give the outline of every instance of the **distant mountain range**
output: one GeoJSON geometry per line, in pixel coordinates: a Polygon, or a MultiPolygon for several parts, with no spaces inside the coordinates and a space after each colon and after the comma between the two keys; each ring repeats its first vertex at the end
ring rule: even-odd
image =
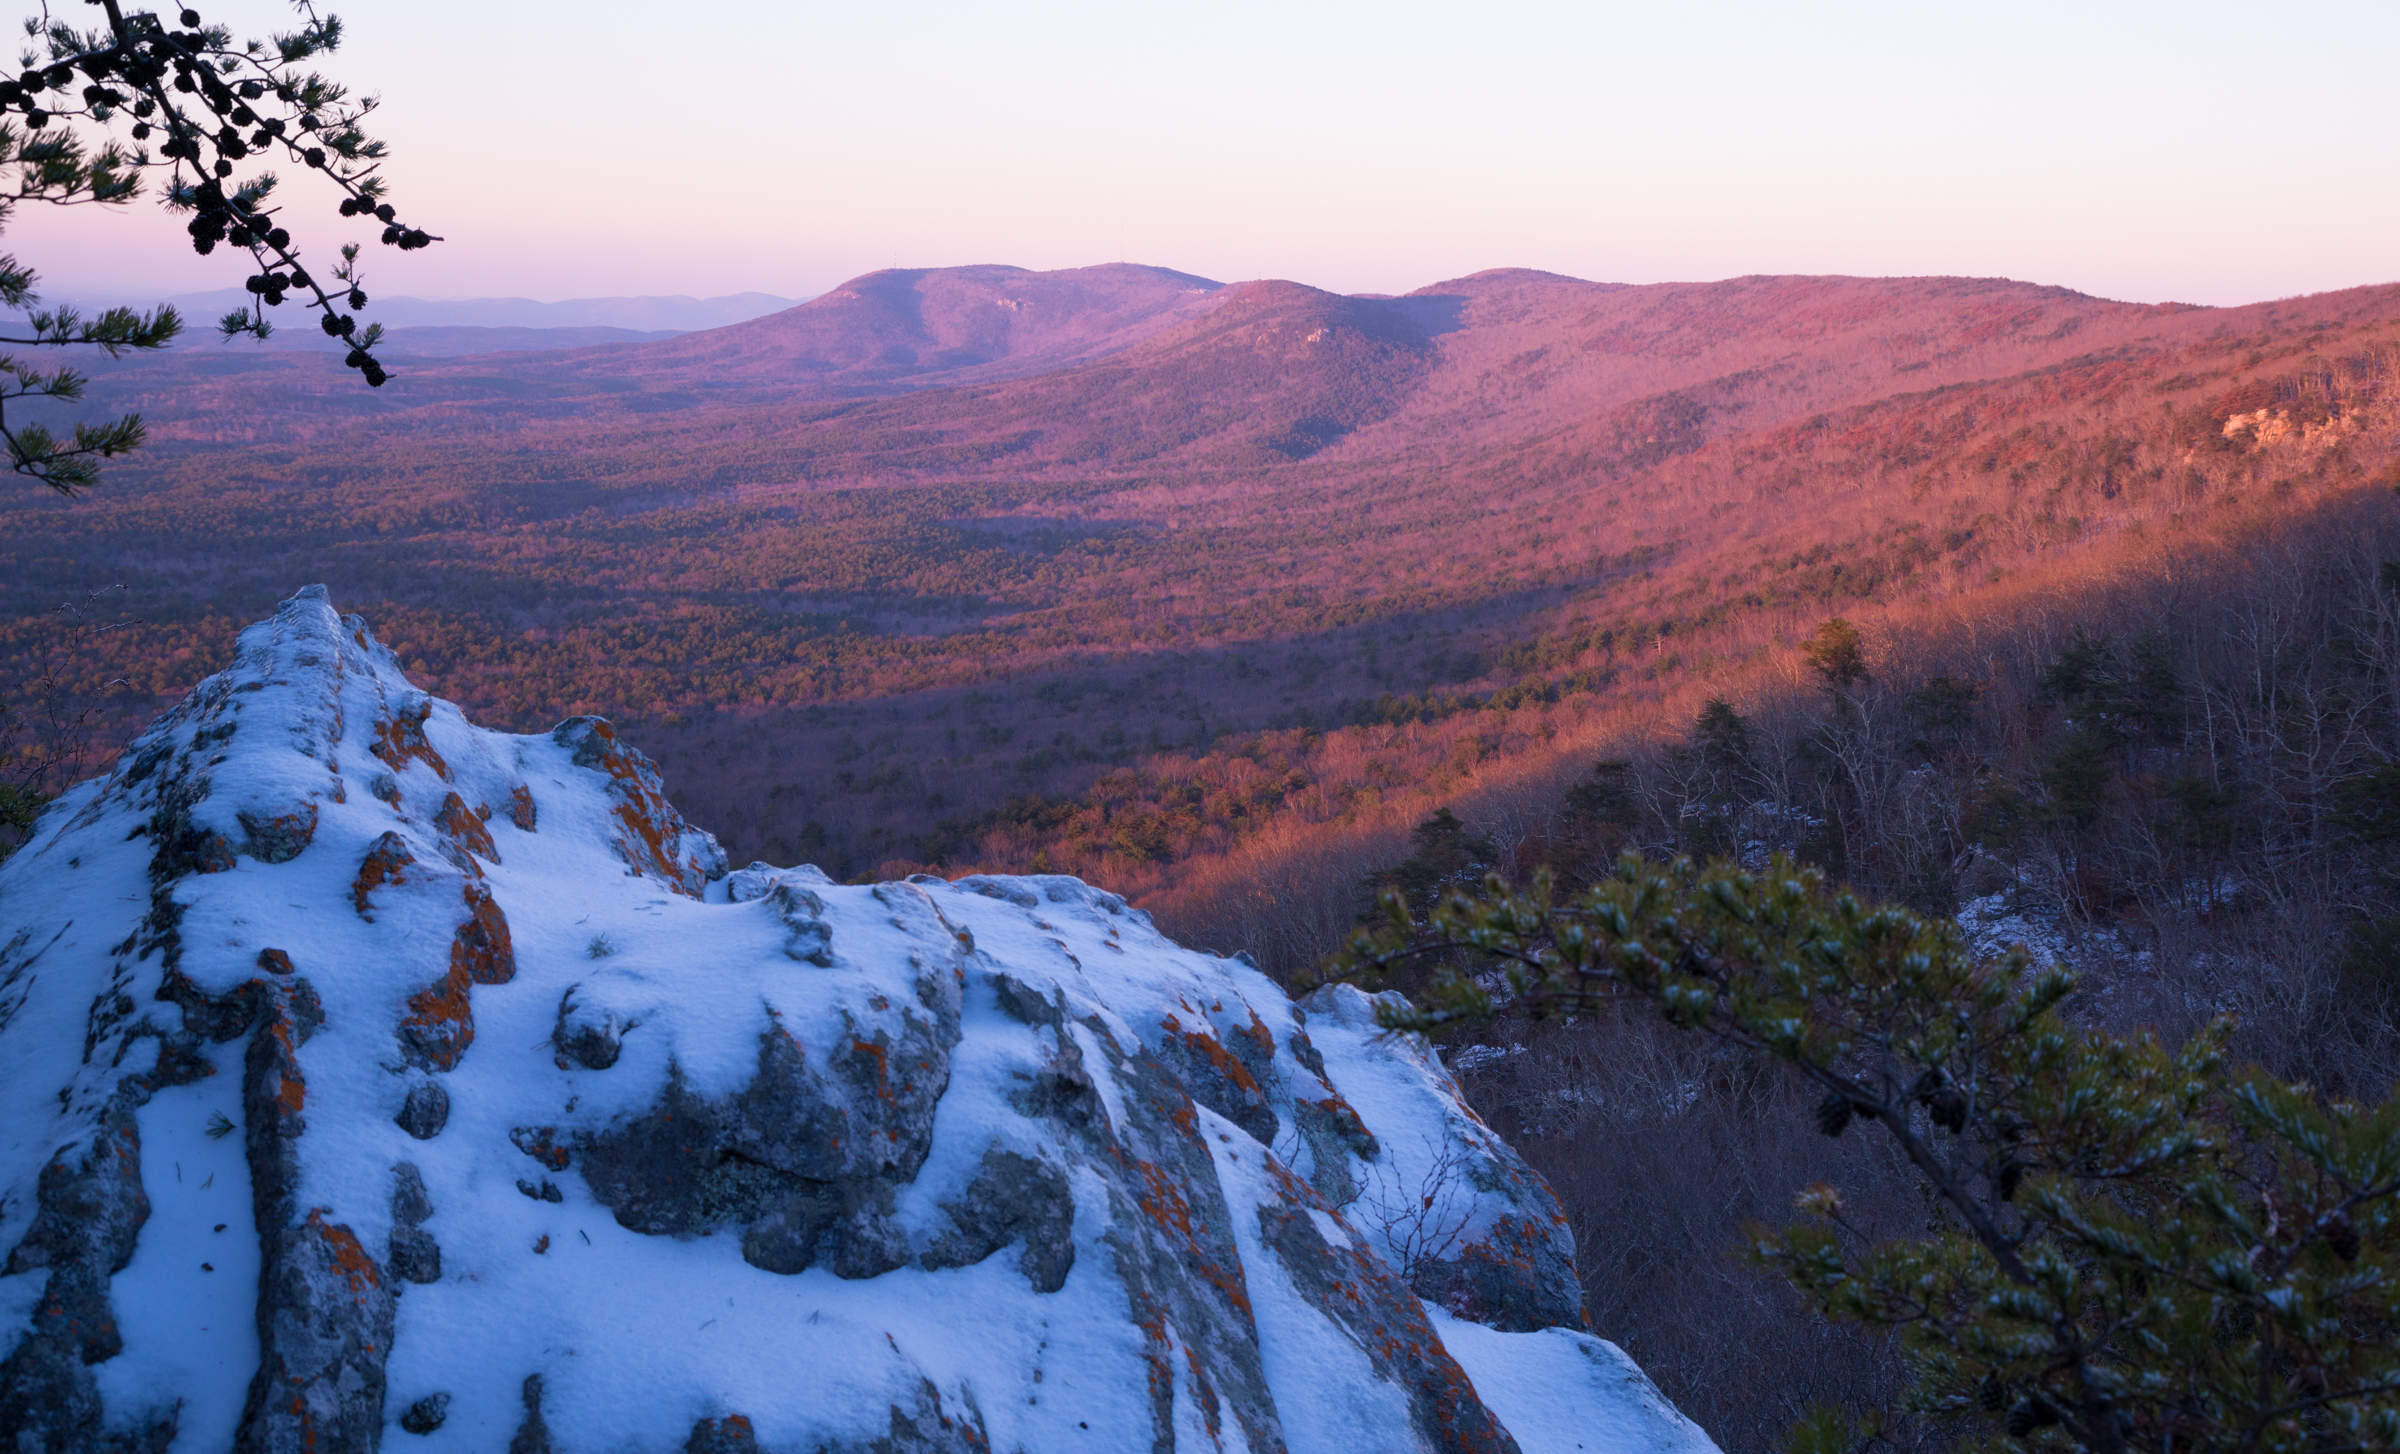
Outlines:
{"type": "MultiPolygon", "coordinates": [[[[394,329],[392,356],[423,358],[374,392],[319,361],[199,340],[161,356],[94,368],[94,405],[141,409],[159,440],[254,439],[236,398],[269,403],[292,442],[359,427],[369,436],[473,436],[478,450],[553,448],[543,437],[569,417],[577,452],[625,447],[631,468],[683,475],[738,437],[767,478],[890,477],[928,470],[1018,476],[1161,466],[1250,469],[1334,454],[1352,461],[1484,458],[1506,470],[1643,468],[1736,435],[1879,399],[2022,375],[2108,350],[2172,348],[2272,311],[2134,305],[2006,279],[1753,277],[1711,283],[1618,285],[1508,268],[1436,284],[1402,297],[1345,296],[1282,280],[1227,284],[1166,268],[1114,264],[1051,272],[992,266],[876,271],[810,301],[724,326],[659,337],[616,323],[548,327],[442,324],[394,299],[386,316],[428,322],[394,329]],[[736,422],[712,417],[718,407],[770,410],[736,422]],[[661,430],[689,436],[679,451],[657,452],[661,430]]],[[[486,318],[547,306],[584,319],[670,318],[669,300],[614,300],[624,307],[490,303],[486,318]]]]}
{"type": "MultiPolygon", "coordinates": [[[[718,329],[789,309],[803,301],[755,291],[705,299],[686,296],[603,297],[544,302],[524,298],[430,299],[411,297],[374,297],[364,317],[386,328],[393,357],[444,357],[508,351],[551,350],[609,343],[660,341],[687,332],[718,329]]],[[[72,305],[88,313],[119,305],[147,308],[164,303],[177,307],[197,340],[224,314],[251,301],[244,289],[231,288],[159,298],[144,296],[44,297],[44,306],[72,305]]],[[[310,314],[288,305],[269,319],[281,325],[267,346],[338,352],[343,346],[321,334],[310,314]]]]}
{"type": "Polygon", "coordinates": [[[1175,270],[1122,263],[1046,272],[992,265],[879,271],[851,280],[802,306],[645,348],[636,355],[593,355],[543,366],[543,373],[631,374],[700,388],[731,383],[825,395],[854,396],[988,382],[1072,366],[1121,351],[1157,333],[1190,323],[1218,305],[1225,284],[1175,270]]]}

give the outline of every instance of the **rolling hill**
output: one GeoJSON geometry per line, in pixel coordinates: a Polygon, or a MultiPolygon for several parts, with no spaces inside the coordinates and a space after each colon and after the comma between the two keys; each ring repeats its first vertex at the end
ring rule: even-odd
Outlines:
{"type": "Polygon", "coordinates": [[[53,631],[41,613],[73,593],[122,581],[143,629],[85,675],[128,721],[197,680],[229,625],[311,578],[371,607],[431,687],[517,728],[588,710],[629,723],[740,853],[812,857],[846,873],[893,861],[1071,867],[1166,901],[1246,845],[1340,831],[1384,853],[1442,796],[1562,770],[1603,734],[1778,661],[1822,617],[1950,609],[2235,523],[2314,509],[2374,484],[2395,449],[2386,391],[2400,350],[2400,288],[2371,288],[2232,309],[2130,305],[2002,279],[1761,278],[1631,287],[1502,269],[1387,298],[1346,297],[1283,281],[1217,286],[1163,269],[1111,267],[1048,275],[984,268],[873,274],[796,310],[662,342],[415,364],[374,394],[324,359],[195,351],[100,373],[91,407],[143,409],[158,441],[82,502],[21,499],[0,557],[0,657],[25,672],[53,631]]]}

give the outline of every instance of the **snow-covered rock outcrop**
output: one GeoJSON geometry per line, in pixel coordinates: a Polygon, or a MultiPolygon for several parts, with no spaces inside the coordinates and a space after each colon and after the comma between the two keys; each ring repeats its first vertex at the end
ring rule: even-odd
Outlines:
{"type": "Polygon", "coordinates": [[[1377,1036],[1366,996],[1337,987],[1296,1006],[1254,968],[1175,947],[1118,898],[1064,877],[835,885],[811,868],[737,870],[669,805],[653,767],[595,718],[523,738],[481,730],[413,688],[367,630],[310,587],[242,636],[239,660],[150,729],[109,776],[67,794],[0,878],[0,1451],[356,1451],[1009,1451],[1712,1450],[1618,1350],[1583,1331],[1569,1237],[1550,1191],[1466,1109],[1430,1051],[1377,1036]]]}

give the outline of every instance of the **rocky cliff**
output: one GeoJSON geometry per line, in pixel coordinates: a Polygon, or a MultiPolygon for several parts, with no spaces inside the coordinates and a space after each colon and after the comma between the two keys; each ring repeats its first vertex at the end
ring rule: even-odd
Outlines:
{"type": "Polygon", "coordinates": [[[239,659],[143,735],[111,774],[62,798],[0,879],[0,1450],[689,1451],[1712,1450],[1617,1349],[1583,1330],[1569,1235],[1550,1191],[1464,1107],[1433,1051],[1377,1035],[1368,998],[1337,987],[1295,1004],[1250,966],[1178,948],[1117,897],[1064,877],[836,885],[811,868],[738,870],[670,805],[652,764],[595,718],[532,737],[485,732],[413,688],[366,627],[310,587],[241,637],[239,659]]]}

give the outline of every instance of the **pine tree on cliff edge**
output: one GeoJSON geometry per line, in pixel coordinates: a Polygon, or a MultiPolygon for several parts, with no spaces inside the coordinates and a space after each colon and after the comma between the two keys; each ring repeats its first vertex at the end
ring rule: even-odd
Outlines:
{"type": "MultiPolygon", "coordinates": [[[[356,317],[367,305],[357,243],[342,245],[339,262],[320,277],[304,266],[276,195],[275,159],[324,174],[339,192],[338,214],[381,225],[381,243],[409,251],[439,239],[399,222],[379,170],[387,148],[360,128],[375,106],[304,66],[341,43],[342,23],[302,0],[297,31],[241,42],[187,8],[170,21],[153,12],[124,10],[118,0],[89,0],[105,12],[106,25],[84,32],[47,15],[27,18],[20,74],[0,80],[0,227],[20,204],[124,206],[142,193],[146,173],[162,173],[164,204],[184,215],[194,251],[208,256],[222,243],[249,255],[251,304],[218,321],[222,336],[266,339],[273,328],[266,311],[292,300],[315,310],[324,333],[350,343],[345,362],[376,387],[388,376],[374,352],[382,331],[356,317]]],[[[0,438],[12,470],[68,496],[97,482],[101,461],[140,448],[147,431],[139,415],[75,426],[70,440],[6,412],[17,399],[81,399],[86,379],[76,371],[0,353],[0,438]]],[[[97,348],[110,355],[167,347],[183,330],[175,309],[112,308],[90,319],[69,308],[39,309],[35,272],[12,256],[0,255],[0,305],[28,314],[22,328],[0,335],[0,346],[97,348]]]]}

